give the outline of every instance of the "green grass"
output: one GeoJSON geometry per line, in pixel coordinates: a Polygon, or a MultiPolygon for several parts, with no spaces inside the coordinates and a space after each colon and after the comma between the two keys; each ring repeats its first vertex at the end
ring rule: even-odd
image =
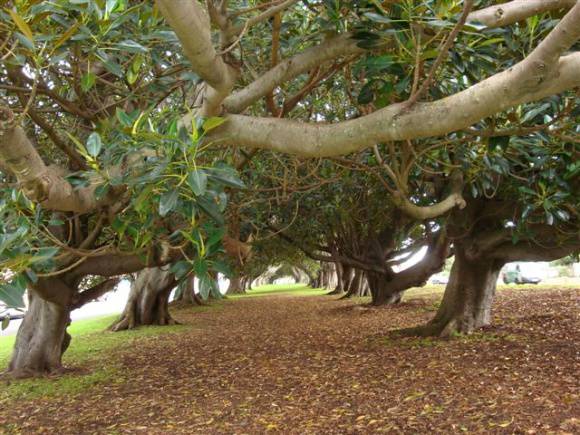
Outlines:
{"type": "MultiPolygon", "coordinates": [[[[105,382],[114,383],[123,381],[123,375],[114,356],[105,358],[105,353],[109,353],[118,348],[130,348],[133,341],[140,340],[157,335],[177,332],[186,329],[188,325],[160,326],[142,327],[136,330],[130,331],[110,332],[105,329],[114,321],[117,315],[74,321],[68,329],[72,336],[71,344],[63,358],[65,367],[72,367],[73,371],[59,377],[23,380],[16,381],[0,388],[0,406],[10,400],[78,394],[96,384],[105,382]]],[[[0,368],[6,367],[14,344],[15,336],[0,337],[0,368]]]]}
{"type": "Polygon", "coordinates": [[[268,296],[318,296],[326,294],[330,291],[326,289],[313,289],[305,284],[274,284],[270,285],[266,285],[250,290],[246,294],[236,295],[228,295],[228,299],[235,299],[251,297],[268,296]]]}

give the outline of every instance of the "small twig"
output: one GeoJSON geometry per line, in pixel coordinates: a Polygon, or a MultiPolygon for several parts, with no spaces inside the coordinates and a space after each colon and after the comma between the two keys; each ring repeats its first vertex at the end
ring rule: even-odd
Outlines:
{"type": "Polygon", "coordinates": [[[460,31],[462,29],[473,6],[473,0],[465,0],[462,14],[459,20],[449,35],[442,47],[434,63],[431,68],[427,77],[418,90],[413,94],[410,97],[404,104],[403,112],[408,111],[430,87],[435,77],[435,74],[446,57],[456,37],[460,31]]]}

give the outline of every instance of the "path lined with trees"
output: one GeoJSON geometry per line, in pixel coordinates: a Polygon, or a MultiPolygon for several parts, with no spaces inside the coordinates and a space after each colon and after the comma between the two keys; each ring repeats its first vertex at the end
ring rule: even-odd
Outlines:
{"type": "MultiPolygon", "coordinates": [[[[113,290],[122,278],[132,279],[131,293],[121,315],[107,333],[123,337],[182,322],[193,325],[177,335],[161,335],[102,357],[113,369],[95,388],[53,398],[25,399],[0,411],[8,430],[55,428],[86,431],[214,432],[232,430],[253,433],[265,430],[325,432],[386,431],[578,431],[577,384],[578,290],[495,293],[500,269],[511,261],[577,260],[580,249],[580,0],[323,1],[319,0],[52,0],[13,0],[0,11],[0,301],[8,307],[27,309],[2,381],[65,375],[71,312],[113,290]],[[333,293],[325,298],[237,298],[255,283],[292,275],[333,293]],[[406,292],[442,270],[453,256],[449,282],[442,297],[405,303],[406,292]],[[219,277],[229,276],[231,299],[215,310],[219,277]],[[403,271],[400,265],[422,253],[424,258],[403,271]],[[174,287],[176,304],[169,308],[174,287]]],[[[93,363],[75,369],[91,373],[93,363]]]]}

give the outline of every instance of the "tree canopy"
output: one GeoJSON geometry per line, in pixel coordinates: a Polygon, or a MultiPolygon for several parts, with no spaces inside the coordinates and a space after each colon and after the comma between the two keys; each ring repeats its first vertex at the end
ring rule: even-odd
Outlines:
{"type": "MultiPolygon", "coordinates": [[[[580,130],[577,89],[580,85],[580,3],[569,0],[494,3],[490,1],[286,1],[99,0],[53,1],[13,0],[1,11],[0,76],[0,300],[18,306],[27,287],[36,295],[38,313],[47,302],[63,309],[56,349],[66,348],[65,332],[69,311],[109,291],[121,275],[165,265],[177,280],[196,274],[206,295],[215,290],[215,273],[252,275],[275,262],[268,249],[304,264],[304,257],[357,269],[369,281],[371,294],[396,295],[440,270],[449,254],[459,257],[447,299],[465,306],[451,310],[445,305],[437,333],[457,329],[467,332],[487,322],[488,314],[468,320],[463,310],[478,304],[458,296],[462,279],[480,304],[495,287],[492,281],[505,261],[560,258],[578,250],[578,146],[580,130]],[[427,248],[426,260],[404,274],[393,268],[418,248],[427,248]],[[252,234],[257,241],[281,236],[275,243],[256,242],[256,258],[245,262],[248,250],[239,246],[252,234]],[[485,263],[480,275],[472,273],[476,262],[485,263]]],[[[22,356],[32,347],[20,346],[22,356]]]]}

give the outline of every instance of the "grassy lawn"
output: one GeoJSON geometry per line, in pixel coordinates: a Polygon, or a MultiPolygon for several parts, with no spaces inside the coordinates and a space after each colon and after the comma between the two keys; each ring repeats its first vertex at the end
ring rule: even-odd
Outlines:
{"type": "MultiPolygon", "coordinates": [[[[79,320],[72,323],[68,330],[72,337],[71,345],[63,357],[65,366],[80,368],[63,376],[51,378],[23,380],[4,386],[0,389],[0,407],[3,403],[20,398],[25,399],[66,394],[78,394],[93,385],[103,382],[118,382],[122,380],[122,374],[118,368],[114,358],[105,358],[104,354],[121,347],[130,348],[133,341],[161,334],[172,333],[186,329],[189,325],[181,325],[157,327],[144,327],[131,331],[110,332],[105,329],[116,319],[117,315],[110,315],[84,320],[79,320]]],[[[15,339],[14,335],[0,338],[0,372],[7,366],[15,339]]]]}
{"type": "Polygon", "coordinates": [[[312,289],[306,284],[273,284],[271,285],[266,285],[250,290],[246,294],[238,295],[232,295],[228,296],[228,299],[235,299],[251,297],[266,296],[318,296],[326,294],[330,291],[326,289],[312,289]]]}

